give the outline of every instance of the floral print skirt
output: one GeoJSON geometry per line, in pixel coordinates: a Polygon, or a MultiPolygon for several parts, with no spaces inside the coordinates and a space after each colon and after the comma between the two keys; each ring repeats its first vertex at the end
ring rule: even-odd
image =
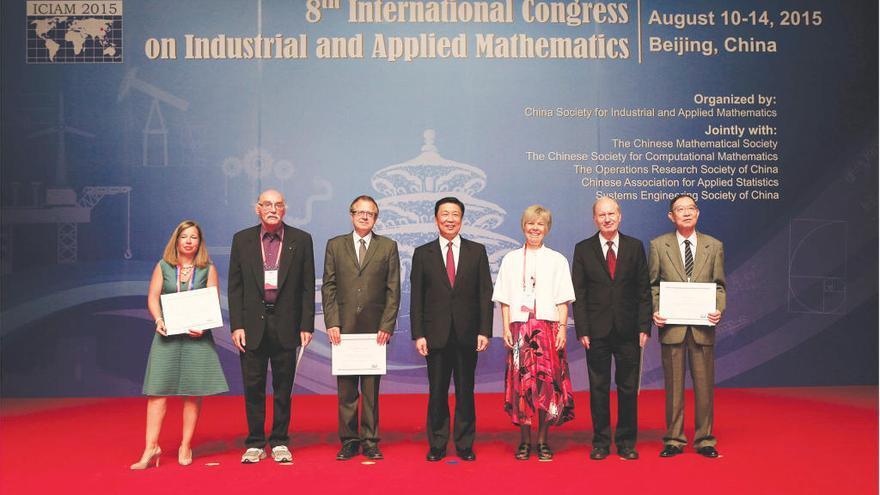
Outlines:
{"type": "Polygon", "coordinates": [[[574,418],[574,399],[565,349],[557,351],[555,347],[557,323],[549,321],[535,319],[532,313],[528,322],[511,322],[510,327],[514,340],[514,349],[508,353],[505,377],[505,410],[510,416],[513,423],[519,425],[530,425],[538,423],[537,411],[546,412],[546,421],[552,425],[560,425],[574,418]]]}

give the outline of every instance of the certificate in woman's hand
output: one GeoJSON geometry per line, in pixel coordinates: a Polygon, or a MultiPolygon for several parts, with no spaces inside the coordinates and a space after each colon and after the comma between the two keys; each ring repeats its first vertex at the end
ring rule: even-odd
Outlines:
{"type": "Polygon", "coordinates": [[[164,321],[168,335],[185,334],[190,330],[206,330],[223,326],[221,309],[220,308],[217,287],[206,287],[206,288],[161,295],[161,302],[164,321]]]}

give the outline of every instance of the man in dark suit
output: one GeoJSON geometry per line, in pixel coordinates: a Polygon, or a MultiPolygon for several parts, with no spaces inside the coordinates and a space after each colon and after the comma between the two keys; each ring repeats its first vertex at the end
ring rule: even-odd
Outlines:
{"type": "Polygon", "coordinates": [[[268,440],[275,462],[292,462],[292,456],[287,446],[293,381],[295,371],[297,346],[307,346],[312,337],[314,318],[315,273],[312,240],[308,233],[282,223],[286,208],[283,195],[276,190],[267,190],[260,194],[255,209],[261,224],[236,233],[233,239],[230,257],[228,297],[230,323],[233,344],[240,350],[248,431],[242,463],[256,463],[265,457],[265,392],[268,366],[271,362],[274,399],[273,426],[268,440]]]}
{"type": "Polygon", "coordinates": [[[411,301],[410,312],[412,335],[417,351],[426,358],[429,384],[429,400],[427,418],[427,433],[429,444],[428,461],[438,461],[445,457],[449,436],[449,419],[448,394],[450,378],[454,377],[456,402],[453,434],[457,455],[464,461],[476,460],[473,445],[476,428],[476,418],[474,402],[474,387],[477,353],[487,349],[492,332],[493,306],[491,299],[493,289],[487,254],[484,245],[461,238],[460,233],[465,206],[458,198],[448,197],[435,202],[435,218],[439,231],[439,239],[417,247],[413,254],[411,274],[411,301]]]}
{"type": "Polygon", "coordinates": [[[609,455],[611,439],[610,412],[610,391],[612,358],[616,366],[615,379],[618,395],[618,420],[614,440],[619,456],[627,461],[639,459],[635,448],[637,437],[637,406],[641,353],[650,335],[651,321],[651,296],[646,258],[642,241],[619,233],[619,226],[622,217],[618,203],[610,198],[602,197],[593,204],[593,219],[598,229],[597,234],[577,244],[574,252],[572,275],[576,298],[573,307],[576,332],[587,353],[591,413],[594,432],[590,459],[603,460],[609,455]]]}
{"type": "MultiPolygon", "coordinates": [[[[372,231],[379,214],[377,202],[371,196],[359,196],[349,205],[353,232],[330,239],[326,247],[322,291],[322,301],[327,332],[332,345],[341,343],[341,334],[376,333],[378,345],[386,345],[395,329],[400,300],[400,261],[396,242],[372,231]]],[[[367,459],[376,460],[384,458],[378,446],[379,438],[379,406],[378,402],[380,375],[337,375],[339,431],[342,447],[336,456],[337,460],[347,460],[357,455],[360,447],[367,459]],[[358,426],[359,382],[363,397],[360,432],[358,426]]]]}
{"type": "Polygon", "coordinates": [[[709,458],[717,458],[716,440],[712,433],[714,413],[714,355],[715,329],[726,306],[726,291],[723,244],[719,240],[696,231],[699,214],[695,199],[689,195],[677,195],[671,202],[668,217],[675,226],[675,232],[663,234],[650,242],[649,273],[653,299],[653,320],[659,329],[666,396],[666,432],[661,457],[672,457],[682,453],[687,441],[683,429],[686,356],[690,364],[695,400],[695,431],[694,446],[699,454],[709,458]],[[672,325],[659,313],[660,281],[711,283],[716,284],[716,308],[707,315],[710,325],[672,325]]]}

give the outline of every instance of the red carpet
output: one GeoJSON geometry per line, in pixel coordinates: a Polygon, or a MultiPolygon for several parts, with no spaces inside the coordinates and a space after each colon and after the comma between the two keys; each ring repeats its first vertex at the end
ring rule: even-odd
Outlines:
{"type": "Polygon", "coordinates": [[[659,459],[663,429],[663,392],[645,391],[640,398],[640,461],[623,461],[613,455],[604,461],[589,461],[590,422],[587,393],[576,394],[576,419],[551,433],[550,443],[557,453],[553,462],[515,461],[511,455],[519,436],[501,410],[501,395],[478,395],[477,462],[461,463],[453,456],[440,463],[426,463],[424,431],[426,395],[389,395],[381,397],[382,448],[387,459],[374,465],[361,465],[363,458],[337,463],[335,396],[295,396],[292,428],[293,465],[283,466],[267,460],[255,465],[239,464],[245,422],[241,396],[206,398],[196,436],[194,465],[182,467],[175,462],[180,433],[180,401],[171,400],[160,443],[164,451],[160,467],[134,473],[127,468],[143,450],[145,402],[142,398],[110,399],[2,399],[0,405],[0,493],[172,493],[308,493],[301,490],[329,493],[452,493],[483,490],[487,493],[694,493],[853,494],[878,493],[878,388],[856,387],[776,389],[720,389],[716,391],[716,434],[721,458],[710,461],[689,450],[674,459],[659,459]]]}

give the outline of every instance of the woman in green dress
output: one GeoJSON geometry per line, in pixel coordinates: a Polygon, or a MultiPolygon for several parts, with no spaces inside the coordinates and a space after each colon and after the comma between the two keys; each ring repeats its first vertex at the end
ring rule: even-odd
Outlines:
{"type": "Polygon", "coordinates": [[[178,462],[184,466],[192,463],[191,442],[200,412],[202,396],[228,392],[228,385],[222,370],[210,330],[189,330],[187,334],[167,335],[160,300],[161,294],[218,286],[218,275],[208,256],[199,225],[193,221],[186,220],[180,223],[167,243],[163,256],[154,269],[149,287],[148,308],[156,324],[154,338],[150,350],[142,393],[147,396],[146,446],[140,461],[131,465],[131,469],[144,469],[155,462],[158,467],[161,452],[158,440],[169,396],[183,396],[182,440],[178,453],[178,462]]]}

